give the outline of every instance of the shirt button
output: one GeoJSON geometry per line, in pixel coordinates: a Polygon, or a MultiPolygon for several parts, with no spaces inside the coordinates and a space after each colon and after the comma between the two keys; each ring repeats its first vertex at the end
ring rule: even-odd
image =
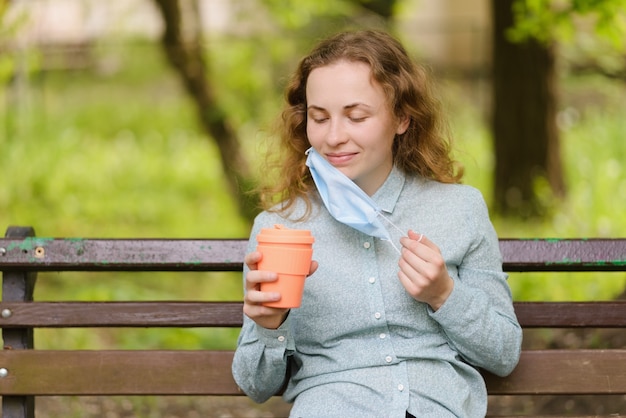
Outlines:
{"type": "Polygon", "coordinates": [[[364,244],[363,245],[365,249],[369,249],[371,245],[370,242],[364,242],[364,244]]]}
{"type": "Polygon", "coordinates": [[[387,363],[391,363],[393,359],[392,358],[391,356],[387,356],[386,358],[385,356],[385,360],[387,363]]]}
{"type": "Polygon", "coordinates": [[[284,336],[280,336],[276,339],[278,339],[278,341],[283,342],[285,341],[285,337],[284,336]]]}
{"type": "Polygon", "coordinates": [[[380,319],[382,315],[381,314],[380,312],[376,312],[374,315],[374,316],[376,319],[380,319]]]}
{"type": "Polygon", "coordinates": [[[397,388],[398,388],[399,391],[403,391],[404,390],[404,386],[401,384],[399,384],[397,388]]]}
{"type": "Polygon", "coordinates": [[[381,333],[379,336],[380,339],[383,339],[387,336],[383,333],[381,333]]]}
{"type": "Polygon", "coordinates": [[[370,284],[371,284],[375,283],[376,279],[375,277],[370,277],[368,280],[370,284]]]}

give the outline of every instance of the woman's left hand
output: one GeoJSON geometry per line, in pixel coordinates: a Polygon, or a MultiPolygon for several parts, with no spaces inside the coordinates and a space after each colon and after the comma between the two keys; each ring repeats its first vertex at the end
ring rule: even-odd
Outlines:
{"type": "Polygon", "coordinates": [[[408,236],[401,238],[402,249],[399,264],[400,270],[398,274],[400,281],[408,293],[416,300],[427,303],[435,311],[439,309],[451,294],[454,284],[447,271],[445,263],[439,248],[424,235],[409,231],[408,236]]]}

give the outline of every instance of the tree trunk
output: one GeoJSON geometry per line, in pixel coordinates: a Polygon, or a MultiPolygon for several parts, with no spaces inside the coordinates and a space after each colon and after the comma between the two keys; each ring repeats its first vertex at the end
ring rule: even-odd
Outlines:
{"type": "Polygon", "coordinates": [[[384,21],[388,23],[390,22],[393,16],[396,0],[355,0],[355,3],[367,10],[383,18],[384,21]]]}
{"type": "Polygon", "coordinates": [[[537,40],[516,44],[507,39],[506,31],[513,26],[512,0],[492,0],[493,38],[493,98],[492,127],[495,149],[494,210],[503,215],[527,217],[543,215],[550,204],[546,200],[546,195],[560,197],[566,194],[560,155],[559,134],[556,124],[556,79],[553,47],[540,44],[537,40]]]}
{"type": "Polygon", "coordinates": [[[214,91],[207,76],[207,67],[202,49],[202,32],[199,20],[186,22],[178,0],[154,0],[162,15],[165,27],[162,39],[162,44],[168,60],[171,65],[178,73],[186,90],[195,103],[202,126],[207,133],[217,144],[220,154],[222,165],[233,196],[237,199],[241,215],[251,221],[257,212],[258,195],[251,193],[253,183],[250,167],[241,151],[239,139],[235,131],[229,123],[226,115],[217,102],[214,91]],[[190,39],[185,39],[185,34],[189,34],[190,39]]]}

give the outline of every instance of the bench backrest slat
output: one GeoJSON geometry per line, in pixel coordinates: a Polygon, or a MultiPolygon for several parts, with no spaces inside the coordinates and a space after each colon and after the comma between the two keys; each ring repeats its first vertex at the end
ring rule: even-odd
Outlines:
{"type": "MultiPolygon", "coordinates": [[[[22,239],[10,238],[0,239],[0,248],[5,248],[1,256],[3,269],[30,269],[40,271],[234,271],[241,271],[248,240],[238,239],[223,240],[211,239],[163,239],[61,239],[28,237],[22,239]]],[[[623,271],[626,267],[626,240],[610,239],[593,239],[583,240],[565,239],[561,240],[549,239],[517,240],[501,239],[500,246],[503,256],[503,267],[505,271],[623,271]]]]}
{"type": "MultiPolygon", "coordinates": [[[[242,302],[176,302],[1,302],[0,312],[5,312],[4,316],[0,315],[0,323],[4,329],[29,327],[40,328],[101,327],[240,327],[242,323],[242,302]]],[[[582,327],[613,328],[626,327],[626,301],[601,302],[514,302],[516,314],[521,325],[525,328],[578,328],[582,327]]]]}
{"type": "Polygon", "coordinates": [[[7,269],[30,269],[40,271],[242,271],[247,240],[237,239],[200,239],[196,240],[184,239],[59,239],[50,238],[28,237],[21,239],[0,239],[0,247],[5,250],[2,256],[2,264],[7,269]]]}
{"type": "Polygon", "coordinates": [[[22,328],[26,327],[43,328],[98,327],[240,327],[242,323],[242,302],[178,302],[164,301],[162,302],[24,302],[0,303],[0,313],[5,312],[4,316],[0,315],[0,322],[3,328],[22,328]]]}
{"type": "MultiPolygon", "coordinates": [[[[15,372],[0,381],[0,393],[7,395],[196,395],[242,395],[232,377],[230,368],[233,353],[229,351],[165,351],[161,350],[99,351],[92,350],[82,351],[6,350],[0,352],[0,364],[15,372]]],[[[523,352],[519,365],[510,378],[502,378],[485,373],[489,394],[525,395],[534,394],[626,394],[626,350],[538,350],[523,352]],[[561,372],[557,375],[548,375],[542,371],[557,368],[561,372]]]]}
{"type": "Polygon", "coordinates": [[[522,352],[519,365],[508,378],[498,377],[485,373],[486,381],[490,394],[527,395],[539,394],[548,395],[584,394],[588,395],[601,394],[621,394],[626,393],[626,350],[528,350],[522,352]]]}
{"type": "Polygon", "coordinates": [[[0,362],[9,372],[8,376],[0,380],[0,392],[4,395],[242,395],[234,381],[230,369],[233,352],[205,350],[199,351],[130,350],[126,351],[112,350],[59,351],[53,350],[0,350],[0,362]]]}
{"type": "Polygon", "coordinates": [[[626,239],[602,239],[596,238],[589,239],[500,239],[500,247],[504,261],[503,268],[507,271],[514,272],[529,271],[626,271],[626,239]]]}

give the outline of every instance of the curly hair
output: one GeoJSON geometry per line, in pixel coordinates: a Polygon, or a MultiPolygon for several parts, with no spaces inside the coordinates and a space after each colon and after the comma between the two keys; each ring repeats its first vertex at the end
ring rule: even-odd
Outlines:
{"type": "Polygon", "coordinates": [[[447,127],[441,116],[440,105],[433,95],[431,82],[425,69],[413,62],[400,42],[385,32],[373,30],[342,32],[319,43],[310,53],[301,60],[286,89],[285,96],[286,101],[279,127],[280,146],[278,153],[268,153],[267,167],[276,169],[278,174],[271,184],[261,188],[261,202],[264,209],[276,211],[288,210],[298,198],[304,199],[310,209],[310,191],[315,187],[311,176],[305,164],[306,158],[305,151],[311,146],[306,135],[307,115],[306,86],[309,75],[315,69],[343,60],[366,63],[370,67],[372,79],[382,86],[394,115],[399,118],[409,116],[410,120],[408,130],[394,139],[392,152],[395,166],[407,174],[415,174],[444,183],[459,183],[462,177],[462,168],[452,157],[451,143],[447,127]],[[282,203],[276,206],[277,201],[282,203]]]}

